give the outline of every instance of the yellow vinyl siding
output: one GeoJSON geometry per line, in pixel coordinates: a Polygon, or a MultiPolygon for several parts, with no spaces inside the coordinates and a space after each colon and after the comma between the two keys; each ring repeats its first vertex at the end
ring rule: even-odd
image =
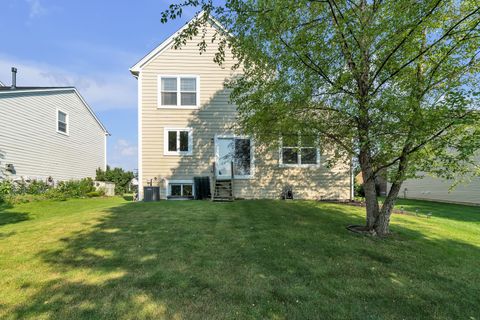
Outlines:
{"type": "MultiPolygon", "coordinates": [[[[196,176],[206,176],[211,174],[212,164],[215,158],[214,141],[215,135],[231,134],[236,115],[235,105],[229,104],[229,92],[224,87],[224,82],[235,74],[230,70],[235,61],[228,56],[222,68],[212,61],[217,49],[207,40],[209,46],[206,52],[200,55],[197,43],[201,40],[199,35],[180,49],[168,48],[153,58],[141,68],[141,120],[142,126],[140,137],[142,144],[141,158],[142,178],[145,186],[151,178],[155,186],[160,184],[162,197],[166,196],[166,185],[160,182],[166,180],[189,180],[196,176]],[[169,75],[198,75],[200,80],[200,109],[195,109],[166,109],[158,108],[158,78],[160,74],[169,75]],[[191,156],[174,156],[164,155],[164,127],[181,128],[192,128],[193,136],[193,152],[191,156]]],[[[265,150],[256,146],[254,154],[254,178],[235,181],[235,196],[243,198],[279,198],[281,190],[285,184],[292,184],[296,197],[313,199],[324,198],[349,199],[350,186],[349,165],[345,162],[331,169],[325,167],[326,156],[322,155],[320,168],[280,168],[278,164],[278,150],[265,150]]],[[[214,26],[207,31],[206,40],[214,34],[214,26]]]]}

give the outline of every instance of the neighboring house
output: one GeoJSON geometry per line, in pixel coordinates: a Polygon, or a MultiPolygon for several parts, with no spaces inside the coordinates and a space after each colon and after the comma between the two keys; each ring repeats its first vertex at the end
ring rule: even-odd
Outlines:
{"type": "MultiPolygon", "coordinates": [[[[223,83],[235,75],[231,68],[235,62],[228,52],[223,67],[213,61],[217,48],[210,43],[205,53],[200,54],[198,44],[202,35],[195,36],[177,51],[172,47],[174,39],[181,29],[136,63],[129,71],[138,79],[139,198],[143,200],[143,186],[160,186],[160,198],[174,197],[187,198],[194,196],[194,177],[208,176],[218,181],[231,179],[231,162],[234,163],[233,182],[226,186],[216,186],[216,192],[223,187],[229,189],[233,183],[233,195],[238,198],[279,198],[285,187],[290,186],[295,198],[314,199],[350,199],[353,192],[350,161],[344,161],[330,168],[326,164],[331,155],[325,148],[320,149],[305,137],[294,138],[289,144],[285,140],[282,148],[273,150],[256,144],[254,140],[244,135],[235,135],[232,128],[236,118],[236,106],[229,103],[229,92],[223,83]]],[[[207,39],[213,36],[216,29],[222,28],[214,19],[210,19],[210,25],[206,32],[207,39]]]]}
{"type": "Polygon", "coordinates": [[[437,201],[480,205],[480,177],[475,177],[470,181],[466,183],[461,183],[451,190],[448,189],[455,183],[453,181],[437,178],[425,175],[422,179],[407,179],[402,185],[399,196],[400,198],[419,199],[437,201]]]}
{"type": "Polygon", "coordinates": [[[51,176],[54,180],[61,180],[78,179],[88,177],[94,178],[96,169],[106,167],[106,147],[108,132],[90,107],[74,87],[5,87],[0,87],[0,176],[16,179],[23,179],[27,180],[40,179],[44,180],[51,176]]]}

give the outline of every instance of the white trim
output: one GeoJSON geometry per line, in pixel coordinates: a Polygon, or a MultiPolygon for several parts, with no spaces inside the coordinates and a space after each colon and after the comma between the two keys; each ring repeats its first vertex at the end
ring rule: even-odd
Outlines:
{"type": "Polygon", "coordinates": [[[164,130],[164,155],[169,156],[191,156],[193,152],[193,131],[191,127],[185,127],[181,128],[177,127],[165,127],[164,130]],[[179,132],[182,131],[187,131],[188,133],[188,151],[168,151],[168,132],[170,131],[176,131],[177,133],[177,149],[179,149],[180,145],[180,136],[179,132]]]}
{"type": "Polygon", "coordinates": [[[106,133],[104,136],[104,166],[103,170],[106,171],[107,167],[107,139],[108,135],[106,133]]]}
{"type": "Polygon", "coordinates": [[[137,117],[138,125],[138,161],[137,165],[138,175],[138,201],[143,200],[143,159],[142,154],[143,150],[142,143],[142,111],[143,107],[142,100],[142,82],[143,80],[142,73],[139,73],[138,78],[137,97],[138,103],[137,101],[138,107],[137,105],[138,111],[137,117]]]}
{"type": "MultiPolygon", "coordinates": [[[[204,10],[195,16],[159,45],[151,51],[133,66],[129,70],[134,76],[138,76],[139,72],[156,56],[162,53],[172,45],[176,37],[180,35],[192,22],[203,17],[205,13],[204,10]]],[[[224,32],[232,36],[217,20],[210,16],[209,15],[208,19],[213,25],[218,27],[224,32]]]]}
{"type": "Polygon", "coordinates": [[[195,190],[194,181],[193,179],[191,180],[166,180],[166,198],[171,197],[171,184],[181,184],[182,186],[182,195],[183,193],[183,184],[191,184],[192,186],[192,196],[195,197],[195,190]]]}
{"type": "Polygon", "coordinates": [[[157,74],[157,109],[198,109],[200,106],[200,75],[184,74],[174,74],[176,75],[168,74],[157,74]],[[177,87],[176,91],[177,97],[177,105],[162,105],[161,96],[162,91],[161,86],[161,78],[176,78],[177,87]],[[181,105],[181,78],[196,78],[196,105],[181,105]]]}
{"type": "MultiPolygon", "coordinates": [[[[217,164],[219,159],[219,155],[218,142],[217,144],[218,139],[250,139],[250,175],[234,175],[234,179],[237,180],[249,179],[253,179],[255,175],[255,148],[254,141],[251,137],[244,135],[222,134],[216,134],[214,138],[214,145],[215,163],[217,164]]],[[[218,172],[214,172],[215,176],[218,172]]]]}
{"type": "Polygon", "coordinates": [[[321,163],[321,160],[320,147],[302,147],[301,144],[300,135],[299,138],[299,146],[297,147],[291,147],[287,146],[284,148],[298,148],[299,150],[297,157],[297,164],[284,164],[283,161],[283,140],[281,136],[280,138],[279,155],[279,167],[284,168],[319,168],[321,163]],[[301,161],[301,149],[303,149],[304,148],[315,148],[316,150],[316,164],[302,164],[301,161]]]}
{"type": "Polygon", "coordinates": [[[63,135],[69,136],[70,128],[70,121],[69,114],[66,112],[62,110],[57,108],[56,111],[56,132],[63,135]],[[59,114],[60,112],[64,114],[65,114],[66,120],[65,122],[66,126],[66,132],[61,131],[58,129],[59,119],[59,114]]]}
{"type": "Polygon", "coordinates": [[[95,113],[75,87],[66,87],[64,88],[51,88],[29,89],[18,89],[7,91],[0,91],[0,94],[5,94],[28,93],[48,92],[69,91],[73,91],[78,97],[90,113],[94,118],[101,128],[106,134],[110,135],[110,134],[103,124],[101,122],[95,113]]]}

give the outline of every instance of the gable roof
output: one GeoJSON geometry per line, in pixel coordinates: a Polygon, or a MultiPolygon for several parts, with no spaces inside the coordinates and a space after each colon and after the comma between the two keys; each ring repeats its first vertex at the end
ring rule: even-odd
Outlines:
{"type": "MultiPolygon", "coordinates": [[[[167,49],[172,45],[176,37],[180,35],[191,23],[202,18],[205,14],[204,10],[187,22],[184,26],[179,29],[159,45],[151,51],[133,66],[129,69],[132,74],[137,77],[142,68],[155,57],[160,54],[167,49]]],[[[227,32],[227,30],[215,19],[210,15],[208,17],[209,22],[211,22],[213,26],[219,27],[222,31],[227,32]]]]}
{"type": "Polygon", "coordinates": [[[48,92],[69,91],[73,91],[84,105],[99,125],[106,135],[111,135],[106,128],[101,122],[93,110],[88,104],[75,87],[17,87],[13,88],[9,87],[0,87],[0,96],[9,94],[14,93],[27,93],[48,92]]]}

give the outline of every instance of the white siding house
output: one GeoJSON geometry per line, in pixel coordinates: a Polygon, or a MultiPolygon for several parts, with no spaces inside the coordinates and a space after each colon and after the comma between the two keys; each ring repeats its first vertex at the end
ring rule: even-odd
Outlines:
{"type": "Polygon", "coordinates": [[[24,87],[0,87],[0,176],[16,179],[44,179],[51,177],[55,180],[66,180],[90,177],[94,178],[96,168],[106,168],[106,147],[108,132],[93,111],[74,87],[56,88],[24,87]]]}
{"type": "Polygon", "coordinates": [[[427,176],[427,175],[420,179],[408,179],[403,184],[399,196],[400,198],[418,199],[436,201],[457,203],[472,204],[480,205],[480,177],[476,177],[466,183],[460,184],[451,190],[449,189],[455,182],[433,177],[427,176]]]}

